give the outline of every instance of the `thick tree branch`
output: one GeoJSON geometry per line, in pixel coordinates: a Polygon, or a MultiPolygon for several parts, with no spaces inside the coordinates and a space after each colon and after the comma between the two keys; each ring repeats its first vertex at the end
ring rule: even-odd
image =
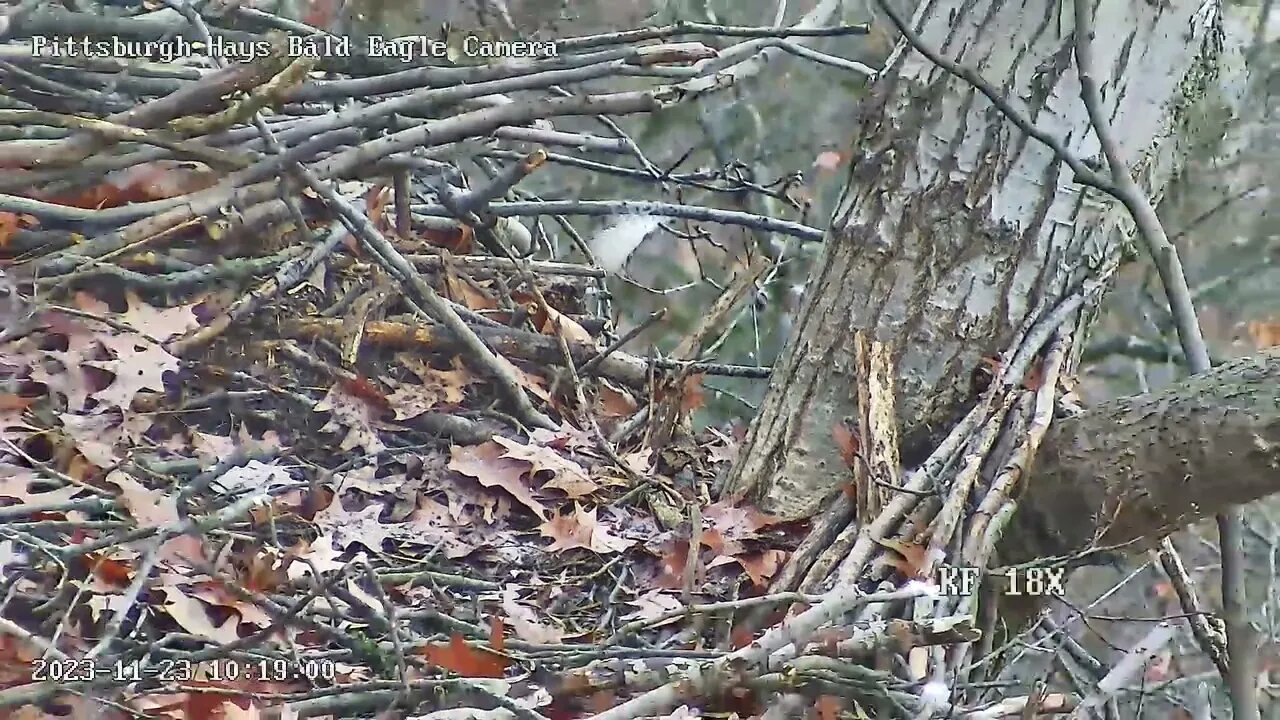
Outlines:
{"type": "Polygon", "coordinates": [[[1167,534],[1222,511],[1280,491],[1280,352],[1271,352],[1231,362],[1158,392],[1122,398],[1097,405],[1075,418],[1057,420],[1051,427],[1013,524],[1018,542],[1001,547],[1004,562],[1025,562],[1036,558],[1118,546],[1136,550],[1154,547],[1167,534]]]}

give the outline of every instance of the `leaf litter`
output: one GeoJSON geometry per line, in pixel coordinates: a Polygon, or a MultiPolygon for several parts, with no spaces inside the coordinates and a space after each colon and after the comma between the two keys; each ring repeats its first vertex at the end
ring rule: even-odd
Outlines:
{"type": "MultiPolygon", "coordinates": [[[[205,354],[188,361],[168,343],[209,326],[197,296],[163,305],[163,298],[124,286],[115,293],[81,288],[69,302],[93,316],[48,314],[31,333],[0,345],[0,363],[17,399],[0,406],[0,500],[32,540],[68,549],[75,561],[62,576],[20,540],[0,543],[0,567],[24,598],[5,605],[4,617],[37,638],[48,617],[41,607],[67,582],[77,589],[57,652],[82,656],[121,618],[128,619],[108,642],[109,656],[132,664],[194,658],[209,691],[261,692],[266,679],[219,675],[217,662],[264,662],[332,667],[332,678],[292,676],[269,685],[285,695],[397,676],[401,658],[413,677],[515,678],[533,668],[541,679],[506,690],[548,708],[569,702],[570,678],[612,666],[613,660],[583,651],[610,636],[620,623],[657,619],[688,604],[755,594],[780,566],[798,533],[771,533],[772,520],[746,505],[705,504],[710,484],[732,454],[724,436],[687,437],[678,468],[641,440],[614,447],[619,466],[554,393],[544,367],[507,360],[532,398],[543,398],[559,421],[556,429],[512,427],[487,414],[497,397],[458,354],[432,348],[368,347],[351,368],[315,349],[312,362],[293,362],[294,338],[268,334],[275,322],[228,328],[205,354]],[[690,527],[654,513],[656,498],[703,505],[698,586],[686,596],[690,527]],[[481,431],[451,434],[419,420],[445,414],[481,431]],[[394,606],[400,647],[389,637],[388,606],[394,606]],[[183,637],[159,650],[148,638],[183,637]]],[[[189,687],[154,681],[126,687],[120,702],[156,717],[228,717],[227,704],[207,703],[189,687]]],[[[644,388],[623,389],[613,380],[586,409],[609,421],[640,407],[644,388]]],[[[21,654],[0,655],[0,677],[13,677],[15,661],[33,651],[22,637],[0,636],[21,654]]],[[[653,642],[671,636],[684,624],[668,619],[644,631],[653,642]]],[[[569,327],[567,310],[541,314],[538,330],[569,327]]],[[[304,314],[284,299],[265,311],[285,318],[304,314]]],[[[587,692],[588,706],[614,696],[604,690],[587,692]]]]}

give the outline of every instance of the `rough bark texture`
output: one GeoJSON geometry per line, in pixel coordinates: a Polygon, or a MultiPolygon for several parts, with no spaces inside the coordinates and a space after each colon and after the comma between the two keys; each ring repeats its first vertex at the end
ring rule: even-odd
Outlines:
{"type": "MultiPolygon", "coordinates": [[[[978,91],[911,51],[880,82],[855,124],[860,149],[786,350],[776,364],[766,398],[724,488],[728,493],[748,495],[767,511],[792,518],[812,514],[831,490],[846,479],[832,434],[833,425],[857,418],[852,388],[853,330],[865,330],[891,347],[897,366],[898,412],[903,431],[904,463],[916,461],[970,400],[969,377],[982,358],[1000,352],[1027,326],[1127,249],[1121,225],[1128,217],[1118,204],[1078,185],[1049,148],[1017,131],[978,91]]],[[[1096,62],[1108,71],[1104,100],[1125,159],[1143,186],[1157,196],[1181,156],[1181,119],[1213,79],[1219,47],[1216,18],[1197,13],[1198,0],[1153,3],[1101,0],[1097,12],[1096,62]]],[[[1099,155],[1075,75],[1069,17],[1058,0],[949,0],[922,5],[914,23],[925,43],[965,65],[976,68],[1043,129],[1063,138],[1068,149],[1085,159],[1099,155]]],[[[1081,313],[1086,327],[1096,308],[1081,313]]]]}
{"type": "Polygon", "coordinates": [[[1046,437],[1026,491],[1008,533],[1020,541],[1002,546],[1002,561],[1013,563],[1083,550],[1094,544],[1103,547],[1137,542],[1134,551],[1186,525],[1280,490],[1280,349],[1266,354],[1234,361],[1159,392],[1113,400],[1093,407],[1079,417],[1055,421],[1046,437]]]}

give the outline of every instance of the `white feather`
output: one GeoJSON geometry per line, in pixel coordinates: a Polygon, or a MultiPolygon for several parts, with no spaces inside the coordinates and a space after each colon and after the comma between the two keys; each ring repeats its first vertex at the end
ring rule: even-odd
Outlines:
{"type": "Polygon", "coordinates": [[[614,224],[597,233],[588,244],[599,265],[608,272],[617,273],[622,269],[628,259],[650,233],[660,225],[660,218],[641,214],[632,214],[619,217],[614,224]]]}
{"type": "Polygon", "coordinates": [[[947,703],[950,697],[950,690],[944,682],[937,680],[931,680],[924,685],[920,693],[920,697],[924,702],[936,707],[947,703]]]}

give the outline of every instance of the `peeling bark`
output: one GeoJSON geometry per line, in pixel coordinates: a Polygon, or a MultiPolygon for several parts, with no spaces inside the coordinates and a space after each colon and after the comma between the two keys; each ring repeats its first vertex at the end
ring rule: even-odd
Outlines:
{"type": "Polygon", "coordinates": [[[855,338],[855,384],[858,389],[858,404],[860,415],[858,426],[858,457],[855,461],[854,474],[856,480],[858,501],[856,514],[859,524],[871,522],[891,500],[894,489],[901,486],[899,447],[894,392],[895,377],[892,362],[886,347],[867,338],[865,334],[858,333],[855,338]]]}
{"type": "MultiPolygon", "coordinates": [[[[812,515],[847,476],[831,433],[836,423],[857,423],[853,334],[861,330],[888,347],[896,367],[897,406],[905,464],[916,462],[972,402],[969,377],[984,358],[999,353],[1054,306],[1127,253],[1125,211],[1118,204],[1080,186],[1048,147],[1023,135],[970,85],[908,51],[879,83],[853,123],[860,147],[786,348],[776,364],[766,396],[725,485],[726,494],[748,496],[767,512],[790,518],[812,515]]],[[[1200,14],[1198,0],[1157,3],[1099,0],[1095,48],[1100,66],[1110,70],[1103,98],[1123,157],[1144,189],[1157,196],[1181,159],[1184,112],[1213,81],[1220,47],[1216,17],[1200,14]]],[[[1083,103],[1072,57],[1069,17],[1060,17],[1058,0],[949,2],[925,2],[912,23],[926,43],[1006,89],[1005,96],[1080,158],[1098,157],[1100,151],[1083,103]]],[[[1087,328],[1097,307],[1084,307],[1077,325],[1087,328]]]]}

